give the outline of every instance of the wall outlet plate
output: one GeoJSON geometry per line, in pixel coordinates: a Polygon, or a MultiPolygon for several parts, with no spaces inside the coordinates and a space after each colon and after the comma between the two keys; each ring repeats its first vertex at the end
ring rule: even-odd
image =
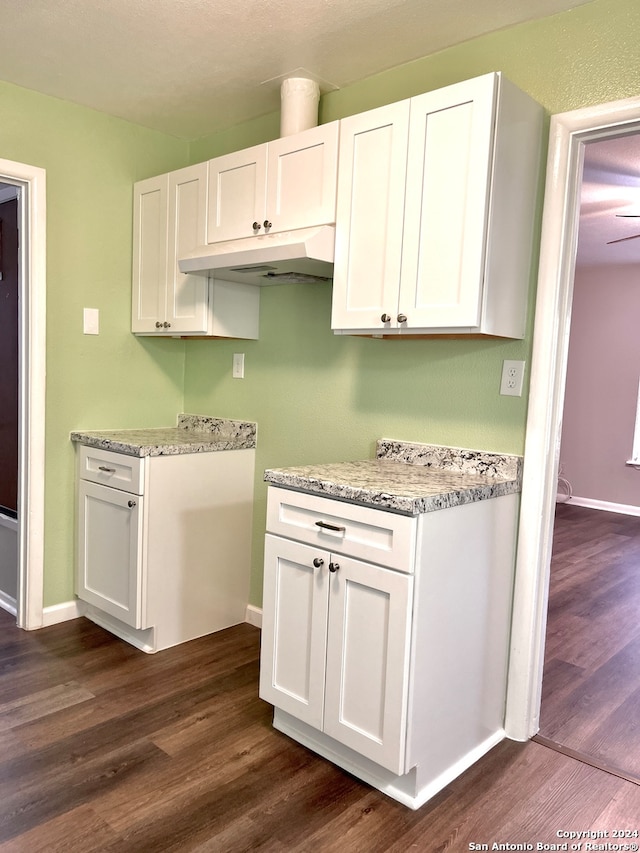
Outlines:
{"type": "Polygon", "coordinates": [[[232,378],[244,378],[244,353],[234,353],[233,355],[232,378]]]}
{"type": "Polygon", "coordinates": [[[525,365],[525,361],[513,360],[504,360],[501,379],[500,392],[501,395],[515,396],[522,397],[523,384],[525,365]]]}
{"type": "Polygon", "coordinates": [[[99,309],[91,308],[83,308],[83,333],[86,335],[99,335],[99,309]]]}

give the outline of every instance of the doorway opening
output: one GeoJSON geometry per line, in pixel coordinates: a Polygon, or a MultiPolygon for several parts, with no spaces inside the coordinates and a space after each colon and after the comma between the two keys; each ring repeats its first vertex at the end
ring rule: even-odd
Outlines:
{"type": "Polygon", "coordinates": [[[508,737],[525,741],[537,733],[539,727],[550,570],[559,468],[559,453],[567,367],[569,334],[575,270],[582,177],[585,145],[590,142],[640,133],[640,98],[625,100],[552,116],[544,207],[526,442],[514,602],[514,610],[505,729],[508,737]]]}
{"type": "MultiPolygon", "coordinates": [[[[14,609],[18,626],[27,629],[40,628],[43,622],[44,489],[45,433],[46,327],[46,174],[44,169],[0,158],[0,184],[14,189],[17,197],[17,222],[20,238],[18,251],[18,459],[15,531],[16,537],[17,579],[14,609]]],[[[2,513],[4,531],[12,520],[10,514],[2,513]]],[[[7,600],[0,603],[7,610],[7,600]]]]}

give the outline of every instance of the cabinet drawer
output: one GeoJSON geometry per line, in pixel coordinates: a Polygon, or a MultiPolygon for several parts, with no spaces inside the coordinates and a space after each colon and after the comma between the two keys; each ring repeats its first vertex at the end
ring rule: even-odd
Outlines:
{"type": "Polygon", "coordinates": [[[417,523],[415,518],[277,487],[269,487],[268,492],[267,515],[267,531],[272,533],[408,573],[414,572],[414,563],[417,523]]]}
{"type": "Polygon", "coordinates": [[[144,460],[141,458],[85,446],[81,444],[79,460],[79,473],[80,479],[111,486],[124,491],[139,495],[143,494],[144,472],[144,460]]]}

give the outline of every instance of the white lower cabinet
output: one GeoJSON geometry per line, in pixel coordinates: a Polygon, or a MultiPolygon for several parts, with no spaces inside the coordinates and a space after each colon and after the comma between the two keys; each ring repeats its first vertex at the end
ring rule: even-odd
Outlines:
{"type": "Polygon", "coordinates": [[[146,628],[146,614],[143,615],[142,564],[142,497],[81,479],[79,486],[79,529],[82,533],[79,563],[77,594],[83,600],[96,606],[130,626],[137,629],[146,628]]]}
{"type": "Polygon", "coordinates": [[[398,774],[404,772],[404,751],[413,577],[295,542],[268,535],[265,546],[265,607],[263,611],[263,644],[271,653],[265,654],[260,696],[398,774]]]}
{"type": "Polygon", "coordinates": [[[503,726],[518,497],[510,495],[410,517],[271,486],[268,498],[263,607],[260,696],[275,706],[274,726],[350,772],[412,808],[420,806],[504,737],[503,726]]]}
{"type": "Polygon", "coordinates": [[[255,451],[251,449],[181,454],[141,458],[81,445],[79,455],[76,593],[86,616],[146,652],[154,652],[245,621],[249,589],[252,511],[255,451]]]}

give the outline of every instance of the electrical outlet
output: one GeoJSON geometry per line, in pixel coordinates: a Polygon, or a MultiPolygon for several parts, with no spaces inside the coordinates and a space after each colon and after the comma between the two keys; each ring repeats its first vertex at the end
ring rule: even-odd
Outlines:
{"type": "Polygon", "coordinates": [[[500,392],[501,395],[517,396],[522,396],[523,382],[524,377],[525,361],[511,360],[504,360],[501,379],[500,392]]]}
{"type": "Polygon", "coordinates": [[[233,378],[244,378],[244,353],[233,353],[233,361],[232,374],[233,378]]]}

